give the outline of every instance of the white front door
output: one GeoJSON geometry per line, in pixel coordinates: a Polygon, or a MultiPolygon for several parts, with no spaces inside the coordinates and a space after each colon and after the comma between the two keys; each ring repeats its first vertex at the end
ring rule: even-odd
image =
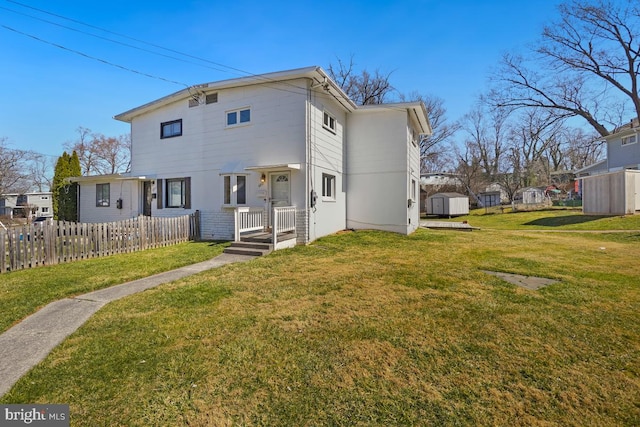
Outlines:
{"type": "Polygon", "coordinates": [[[290,183],[290,172],[277,172],[269,174],[270,188],[270,210],[269,208],[270,226],[272,223],[272,211],[273,207],[291,206],[290,183]]]}

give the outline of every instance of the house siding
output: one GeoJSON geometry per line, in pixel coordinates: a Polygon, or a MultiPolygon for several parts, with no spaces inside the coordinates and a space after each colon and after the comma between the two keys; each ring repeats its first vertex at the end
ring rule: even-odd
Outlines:
{"type": "Polygon", "coordinates": [[[310,149],[309,158],[311,182],[309,188],[317,193],[317,201],[314,209],[309,210],[308,224],[309,230],[309,241],[345,229],[346,197],[344,178],[344,159],[347,116],[343,108],[339,104],[322,92],[318,93],[314,91],[310,103],[310,149]],[[322,184],[323,174],[327,174],[335,177],[335,194],[333,198],[323,198],[322,193],[322,184]],[[323,126],[324,112],[328,111],[336,121],[336,129],[334,133],[323,126]]]}
{"type": "Polygon", "coordinates": [[[79,188],[79,222],[92,222],[96,223],[111,222],[122,220],[135,217],[141,213],[139,209],[140,202],[139,181],[124,180],[120,181],[95,181],[80,183],[79,188]],[[96,206],[96,184],[103,184],[110,183],[110,205],[107,207],[100,207],[96,206]],[[122,198],[122,209],[117,209],[117,200],[122,198]]]}
{"type": "MultiPolygon", "coordinates": [[[[620,136],[609,141],[607,145],[607,152],[608,166],[609,170],[615,170],[631,168],[640,169],[640,141],[632,144],[622,145],[622,137],[620,136]]],[[[640,138],[640,134],[636,134],[636,141],[640,138]]]]}
{"type": "Polygon", "coordinates": [[[373,109],[352,114],[349,118],[349,126],[347,158],[348,171],[347,184],[348,191],[347,212],[347,227],[357,229],[375,228],[407,234],[416,229],[419,222],[419,204],[415,202],[410,209],[407,202],[410,197],[410,180],[414,179],[419,186],[419,155],[416,148],[406,137],[409,124],[406,109],[373,109]]]}

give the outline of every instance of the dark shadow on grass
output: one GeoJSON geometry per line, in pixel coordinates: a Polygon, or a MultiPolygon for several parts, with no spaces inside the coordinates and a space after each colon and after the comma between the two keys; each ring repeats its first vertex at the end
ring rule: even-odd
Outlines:
{"type": "Polygon", "coordinates": [[[530,225],[552,227],[557,227],[561,226],[579,224],[597,220],[608,217],[607,216],[593,215],[568,215],[570,216],[552,217],[540,218],[523,224],[526,225],[530,225]]]}

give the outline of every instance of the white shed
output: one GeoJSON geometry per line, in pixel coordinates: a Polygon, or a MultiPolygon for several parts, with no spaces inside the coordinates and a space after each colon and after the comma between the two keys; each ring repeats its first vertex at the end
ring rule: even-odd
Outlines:
{"type": "Polygon", "coordinates": [[[634,214],[640,210],[640,171],[634,170],[622,170],[614,172],[584,177],[582,178],[583,206],[583,213],[591,215],[625,215],[634,214]]]}
{"type": "Polygon", "coordinates": [[[465,215],[469,213],[469,199],[468,197],[458,193],[436,193],[428,198],[426,208],[428,214],[433,215],[450,216],[465,215]]]}

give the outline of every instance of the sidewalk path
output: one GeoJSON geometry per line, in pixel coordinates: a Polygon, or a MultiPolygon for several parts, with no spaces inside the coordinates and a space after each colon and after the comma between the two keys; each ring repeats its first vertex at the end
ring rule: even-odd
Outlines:
{"type": "Polygon", "coordinates": [[[231,263],[248,261],[256,257],[243,255],[222,254],[209,260],[119,285],[70,298],[66,298],[49,304],[0,335],[0,397],[10,390],[13,384],[48,355],[60,343],[89,319],[92,315],[109,302],[188,276],[231,263]]]}

